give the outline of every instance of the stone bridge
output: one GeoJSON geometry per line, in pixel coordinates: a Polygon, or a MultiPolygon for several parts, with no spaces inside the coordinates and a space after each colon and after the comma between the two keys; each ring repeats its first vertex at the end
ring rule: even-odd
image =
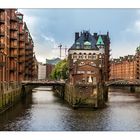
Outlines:
{"type": "Polygon", "coordinates": [[[109,81],[104,84],[107,86],[126,86],[133,87],[131,86],[140,87],[140,80],[136,79],[134,80],[117,80],[109,81]]]}
{"type": "Polygon", "coordinates": [[[39,86],[65,86],[65,81],[22,81],[22,85],[26,85],[39,86]]]}

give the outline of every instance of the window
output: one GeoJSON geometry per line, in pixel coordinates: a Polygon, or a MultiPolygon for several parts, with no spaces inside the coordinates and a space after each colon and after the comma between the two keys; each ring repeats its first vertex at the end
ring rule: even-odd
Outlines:
{"type": "Polygon", "coordinates": [[[96,61],[96,57],[97,58],[95,53],[94,52],[92,57],[94,61],[95,59],[96,61]]]}
{"type": "Polygon", "coordinates": [[[85,71],[77,71],[77,74],[85,74],[85,71]]]}
{"type": "Polygon", "coordinates": [[[93,84],[96,84],[96,77],[93,77],[93,84]]]}
{"type": "Polygon", "coordinates": [[[79,66],[80,65],[81,66],[86,64],[84,62],[80,62],[79,66]]]}
{"type": "Polygon", "coordinates": [[[93,62],[89,63],[93,66],[95,66],[97,65],[93,62]]]}
{"type": "Polygon", "coordinates": [[[90,52],[88,55],[88,59],[92,59],[92,56],[90,52]]]}
{"type": "Polygon", "coordinates": [[[91,74],[91,71],[87,71],[87,74],[91,74]]]}
{"type": "Polygon", "coordinates": [[[77,59],[77,54],[75,52],[73,55],[73,59],[77,59]]]}
{"type": "Polygon", "coordinates": [[[87,59],[87,56],[85,52],[83,58],[83,59],[87,59]]]}
{"type": "Polygon", "coordinates": [[[91,74],[96,74],[96,71],[91,71],[91,74]]]}

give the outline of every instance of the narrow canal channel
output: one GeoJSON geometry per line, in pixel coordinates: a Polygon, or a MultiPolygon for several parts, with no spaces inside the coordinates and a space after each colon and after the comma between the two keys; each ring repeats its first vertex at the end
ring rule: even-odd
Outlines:
{"type": "Polygon", "coordinates": [[[91,131],[97,131],[124,130],[140,130],[140,98],[139,94],[125,92],[120,90],[116,90],[109,93],[109,101],[106,108],[98,110],[80,109],[74,110],[67,105],[63,100],[55,96],[52,91],[50,87],[40,87],[33,90],[32,94],[31,94],[23,101],[19,103],[12,108],[7,111],[3,114],[0,115],[0,130],[3,131],[32,131],[61,131],[59,130],[68,131],[77,131],[81,130],[82,131],[86,130],[91,131]]]}

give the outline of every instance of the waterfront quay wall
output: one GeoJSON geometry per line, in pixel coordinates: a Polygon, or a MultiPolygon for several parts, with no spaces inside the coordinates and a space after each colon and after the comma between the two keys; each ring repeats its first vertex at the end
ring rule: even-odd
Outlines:
{"type": "Polygon", "coordinates": [[[57,95],[62,98],[69,103],[72,107],[77,108],[81,108],[85,107],[90,108],[100,108],[105,106],[105,102],[106,102],[108,95],[108,91],[106,86],[105,88],[103,84],[94,85],[92,84],[76,84],[74,85],[67,83],[66,82],[65,86],[54,86],[53,89],[56,95],[57,95]]]}
{"type": "Polygon", "coordinates": [[[4,83],[0,83],[0,113],[2,113],[14,105],[24,97],[25,97],[26,94],[30,92],[31,92],[32,88],[28,86],[27,87],[22,85],[17,82],[12,82],[8,83],[6,82],[2,82],[4,83]]]}
{"type": "Polygon", "coordinates": [[[58,85],[54,85],[56,86],[52,86],[54,87],[52,88],[54,92],[55,95],[63,99],[64,99],[65,93],[65,85],[62,86],[58,85]]]}
{"type": "Polygon", "coordinates": [[[95,85],[89,83],[83,84],[78,84],[72,85],[68,83],[67,83],[65,87],[65,94],[64,99],[75,108],[78,107],[99,108],[101,108],[105,106],[105,102],[107,97],[107,93],[106,93],[107,91],[103,84],[99,84],[95,85]]]}

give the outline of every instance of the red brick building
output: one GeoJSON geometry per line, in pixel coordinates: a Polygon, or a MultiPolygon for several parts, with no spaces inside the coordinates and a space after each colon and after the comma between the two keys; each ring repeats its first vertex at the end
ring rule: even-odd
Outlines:
{"type": "Polygon", "coordinates": [[[137,79],[136,74],[137,70],[136,63],[136,56],[130,55],[122,57],[119,57],[121,58],[111,60],[111,65],[110,70],[111,68],[110,75],[110,80],[130,80],[137,79]]]}
{"type": "Polygon", "coordinates": [[[92,83],[96,85],[98,83],[102,81],[108,81],[109,79],[109,56],[110,44],[109,33],[108,33],[105,35],[98,35],[97,33],[91,34],[87,31],[83,31],[81,34],[77,33],[75,33],[75,41],[71,48],[70,48],[68,52],[69,70],[69,81],[71,84],[82,83],[80,82],[88,83],[92,83]]]}
{"type": "Polygon", "coordinates": [[[133,80],[140,79],[140,46],[138,47],[137,47],[135,55],[130,55],[111,60],[110,75],[110,80],[133,80]]]}
{"type": "Polygon", "coordinates": [[[33,40],[32,38],[25,22],[23,22],[23,14],[17,12],[17,9],[0,9],[0,82],[10,82],[15,81],[30,80],[34,78],[33,76],[34,66],[34,57],[33,53],[34,45],[33,40]]]}

